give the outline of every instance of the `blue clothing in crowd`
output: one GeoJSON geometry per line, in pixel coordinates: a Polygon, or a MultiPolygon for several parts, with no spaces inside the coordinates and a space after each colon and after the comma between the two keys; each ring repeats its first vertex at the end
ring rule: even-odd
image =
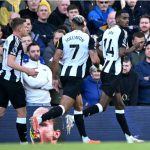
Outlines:
{"type": "MultiPolygon", "coordinates": [[[[28,55],[26,54],[24,54],[23,57],[23,62],[25,63],[29,62],[29,58],[30,59],[28,55]]],[[[40,63],[45,65],[45,61],[44,60],[41,56],[39,57],[40,63]]]]}
{"type": "Polygon", "coordinates": [[[144,60],[145,61],[142,61],[135,66],[135,71],[138,73],[139,77],[139,89],[138,100],[138,104],[146,104],[150,105],[150,79],[148,80],[144,80],[144,77],[148,77],[149,76],[150,78],[150,63],[149,63],[144,60]]]}
{"type": "Polygon", "coordinates": [[[92,11],[89,12],[88,16],[88,20],[89,24],[88,25],[90,29],[88,30],[90,30],[92,34],[96,34],[100,27],[103,27],[101,26],[106,25],[107,17],[108,19],[108,14],[113,11],[115,10],[110,7],[108,8],[106,12],[101,11],[99,7],[97,6],[95,6],[92,11]]]}
{"type": "Polygon", "coordinates": [[[81,91],[81,93],[83,101],[84,106],[87,102],[89,107],[90,106],[96,104],[98,102],[99,102],[101,94],[102,93],[101,88],[102,84],[100,80],[97,81],[93,79],[91,75],[88,75],[83,81],[81,91]]]}

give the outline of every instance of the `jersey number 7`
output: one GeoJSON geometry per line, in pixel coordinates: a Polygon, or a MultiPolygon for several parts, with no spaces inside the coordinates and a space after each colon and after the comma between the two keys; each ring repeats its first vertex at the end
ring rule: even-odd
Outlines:
{"type": "Polygon", "coordinates": [[[75,59],[75,55],[76,56],[79,49],[79,44],[72,44],[71,43],[70,48],[74,48],[75,49],[72,59],[75,59]]]}

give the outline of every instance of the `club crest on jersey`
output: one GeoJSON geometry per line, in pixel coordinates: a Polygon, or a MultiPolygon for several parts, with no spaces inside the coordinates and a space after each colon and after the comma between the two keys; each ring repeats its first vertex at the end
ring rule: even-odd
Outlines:
{"type": "Polygon", "coordinates": [[[112,35],[115,33],[113,31],[108,31],[110,32],[107,34],[112,35]]]}
{"type": "Polygon", "coordinates": [[[15,55],[17,52],[17,47],[13,47],[15,48],[12,48],[11,54],[15,55]]]}

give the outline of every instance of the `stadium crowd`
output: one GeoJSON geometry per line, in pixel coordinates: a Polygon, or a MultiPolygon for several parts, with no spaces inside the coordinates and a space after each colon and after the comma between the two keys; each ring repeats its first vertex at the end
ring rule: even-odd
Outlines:
{"type": "MultiPolygon", "coordinates": [[[[81,109],[84,106],[88,107],[98,103],[102,93],[101,71],[105,70],[106,65],[104,62],[102,46],[103,36],[106,30],[116,25],[116,14],[119,10],[129,14],[129,19],[127,22],[127,26],[123,28],[127,33],[127,44],[126,48],[131,48],[134,46],[135,50],[122,57],[122,63],[121,82],[120,89],[122,102],[127,106],[146,106],[150,105],[150,10],[148,1],[140,0],[91,0],[87,1],[59,0],[54,1],[48,0],[7,0],[3,1],[0,1],[0,67],[1,71],[0,80],[0,86],[6,84],[2,80],[2,78],[7,81],[7,85],[14,82],[20,83],[18,88],[23,90],[21,94],[25,96],[15,96],[10,92],[7,97],[7,91],[0,87],[0,117],[4,115],[8,102],[4,102],[4,99],[13,99],[11,102],[17,112],[17,119],[16,124],[21,143],[26,141],[25,135],[26,113],[25,106],[59,106],[63,90],[62,85],[56,86],[55,77],[59,78],[61,75],[61,70],[63,67],[63,54],[59,62],[57,74],[53,67],[54,62],[53,59],[57,47],[59,47],[62,37],[73,31],[71,23],[72,24],[74,17],[80,15],[84,17],[84,22],[83,31],[93,39],[96,53],[100,60],[99,64],[94,65],[90,57],[86,60],[86,70],[81,89],[81,99],[83,99],[83,106],[81,105],[81,109]],[[25,102],[15,104],[15,98],[25,99],[25,102]],[[19,25],[24,24],[24,29],[19,25]],[[18,17],[23,20],[17,21],[18,17]],[[24,52],[19,52],[21,50],[24,52]]],[[[109,47],[110,53],[115,46],[111,44],[111,39],[109,42],[109,47]]],[[[115,105],[115,96],[113,96],[110,105],[115,105]]],[[[83,142],[88,140],[81,135],[83,142]]],[[[120,69],[114,65],[112,72],[116,69],[120,69]]],[[[77,112],[76,107],[74,107],[77,115],[80,109],[77,112]]],[[[14,87],[16,86],[12,85],[7,90],[14,87]]],[[[76,49],[73,44],[71,49],[76,49]]],[[[66,71],[70,72],[71,68],[66,71]]]]}

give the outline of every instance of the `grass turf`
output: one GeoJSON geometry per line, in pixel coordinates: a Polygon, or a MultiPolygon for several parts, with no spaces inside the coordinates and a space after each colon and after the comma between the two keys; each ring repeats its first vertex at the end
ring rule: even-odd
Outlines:
{"type": "Polygon", "coordinates": [[[104,142],[100,144],[92,144],[74,143],[68,143],[50,144],[33,144],[35,145],[29,144],[25,145],[15,144],[6,143],[4,144],[0,144],[0,150],[149,150],[150,148],[150,142],[140,143],[128,144],[124,142],[104,142]]]}

